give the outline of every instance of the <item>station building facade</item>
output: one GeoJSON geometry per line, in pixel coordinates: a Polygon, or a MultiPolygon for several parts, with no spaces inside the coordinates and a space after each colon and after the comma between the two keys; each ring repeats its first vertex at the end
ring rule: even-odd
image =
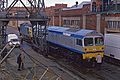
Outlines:
{"type": "MultiPolygon", "coordinates": [[[[65,7],[67,6],[59,8],[58,9],[55,5],[54,7],[55,9],[48,10],[53,12],[52,14],[48,14],[47,12],[47,14],[50,18],[51,19],[49,25],[58,26],[72,27],[84,29],[93,29],[98,31],[99,32],[103,33],[116,32],[120,32],[120,2],[119,0],[113,1],[115,0],[93,0],[89,1],[85,1],[79,4],[76,4],[71,7],[65,7]]],[[[46,11],[48,11],[47,8],[46,11]]],[[[63,5],[62,3],[61,5],[63,5]]]]}
{"type": "Polygon", "coordinates": [[[60,20],[59,17],[60,12],[63,8],[67,8],[67,4],[55,4],[55,6],[46,7],[45,11],[46,11],[47,16],[50,18],[49,25],[58,25],[61,21],[60,22],[61,18],[60,20]],[[58,16],[54,16],[57,14],[58,14],[58,16]]]}

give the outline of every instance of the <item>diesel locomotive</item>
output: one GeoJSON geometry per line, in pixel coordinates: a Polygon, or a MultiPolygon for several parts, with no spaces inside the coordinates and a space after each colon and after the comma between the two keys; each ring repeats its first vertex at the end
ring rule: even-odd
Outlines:
{"type": "Polygon", "coordinates": [[[19,30],[20,34],[23,38],[24,41],[31,42],[32,38],[32,25],[28,23],[24,23],[20,24],[19,30]]]}
{"type": "MultiPolygon", "coordinates": [[[[51,26],[47,28],[47,41],[49,53],[48,55],[54,54],[59,56],[63,55],[62,56],[70,59],[71,60],[81,63],[85,62],[89,62],[95,59],[98,54],[102,56],[103,59],[104,51],[104,38],[102,34],[94,30],[80,29],[64,27],[56,26],[51,26]]],[[[29,24],[24,24],[20,29],[20,33],[22,34],[24,39],[32,40],[32,27],[28,26],[24,26],[26,25],[27,25],[29,24]],[[24,31],[23,28],[23,26],[24,27],[24,31]]]]}
{"type": "Polygon", "coordinates": [[[61,55],[61,54],[65,56],[66,56],[72,60],[76,61],[77,62],[86,62],[91,61],[96,58],[96,57],[98,54],[102,56],[103,59],[104,51],[104,39],[102,34],[97,32],[94,30],[79,29],[71,28],[59,27],[53,26],[48,28],[48,32],[47,41],[49,45],[49,51],[56,51],[52,53],[54,54],[61,55]],[[53,49],[55,50],[52,50],[53,49]]]}

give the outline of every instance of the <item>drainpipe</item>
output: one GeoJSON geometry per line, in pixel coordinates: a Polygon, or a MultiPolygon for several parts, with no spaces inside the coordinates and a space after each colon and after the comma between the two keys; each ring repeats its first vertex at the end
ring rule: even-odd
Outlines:
{"type": "Polygon", "coordinates": [[[86,15],[83,15],[83,29],[87,28],[86,27],[86,15]]]}
{"type": "Polygon", "coordinates": [[[101,24],[100,26],[101,20],[101,14],[97,14],[96,17],[97,17],[97,21],[96,28],[97,32],[101,32],[101,26],[100,28],[101,24]]]}
{"type": "Polygon", "coordinates": [[[53,15],[52,25],[54,26],[54,17],[53,15]]]}
{"type": "Polygon", "coordinates": [[[61,10],[60,8],[59,15],[59,26],[61,26],[61,18],[62,20],[61,15],[61,10]]]}

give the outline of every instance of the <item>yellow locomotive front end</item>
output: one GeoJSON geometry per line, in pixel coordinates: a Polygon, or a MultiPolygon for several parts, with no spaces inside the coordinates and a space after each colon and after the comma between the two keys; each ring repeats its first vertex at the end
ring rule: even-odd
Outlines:
{"type": "Polygon", "coordinates": [[[31,39],[33,36],[32,31],[32,27],[29,27],[29,32],[28,33],[31,39]]]}
{"type": "Polygon", "coordinates": [[[93,36],[95,37],[90,37],[84,38],[84,44],[83,51],[85,53],[81,56],[83,56],[83,59],[89,59],[96,58],[96,57],[98,54],[101,55],[102,59],[103,58],[104,52],[104,47],[105,49],[104,44],[104,40],[102,36],[93,36]]]}

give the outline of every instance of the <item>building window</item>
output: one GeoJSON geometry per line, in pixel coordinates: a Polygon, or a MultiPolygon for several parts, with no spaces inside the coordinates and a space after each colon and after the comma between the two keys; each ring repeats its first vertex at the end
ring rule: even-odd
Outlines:
{"type": "Polygon", "coordinates": [[[74,20],[71,20],[71,25],[74,25],[74,20]]]}
{"type": "Polygon", "coordinates": [[[108,22],[108,27],[109,29],[111,24],[109,20],[108,22]]]}
{"type": "Polygon", "coordinates": [[[66,25],[66,20],[64,20],[64,25],[66,25]]]}
{"type": "Polygon", "coordinates": [[[80,23],[80,20],[77,20],[76,22],[76,26],[77,24],[79,27],[80,23]]]}
{"type": "Polygon", "coordinates": [[[116,21],[116,30],[118,27],[118,21],[116,21]]]}
{"type": "Polygon", "coordinates": [[[112,28],[115,28],[115,21],[112,22],[113,24],[112,28]]]}
{"type": "Polygon", "coordinates": [[[108,28],[112,28],[116,29],[120,28],[120,21],[109,21],[107,22],[108,24],[108,28]]]}
{"type": "Polygon", "coordinates": [[[92,12],[96,12],[96,2],[93,2],[92,5],[92,12]]]}
{"type": "Polygon", "coordinates": [[[79,27],[80,25],[80,20],[64,20],[64,26],[70,26],[79,27]]]}
{"type": "Polygon", "coordinates": [[[118,21],[118,28],[120,28],[120,21],[118,21]]]}

